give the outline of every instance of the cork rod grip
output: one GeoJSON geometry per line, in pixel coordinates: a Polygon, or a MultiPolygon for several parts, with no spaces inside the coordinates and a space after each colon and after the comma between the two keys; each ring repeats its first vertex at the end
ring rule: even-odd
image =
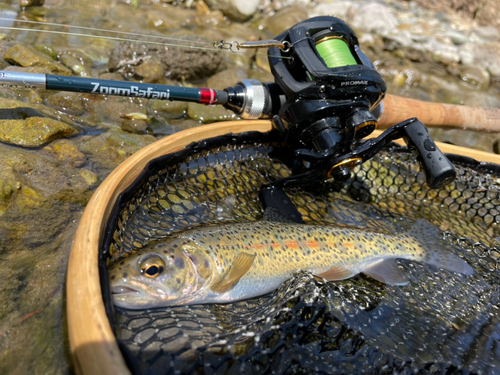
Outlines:
{"type": "Polygon", "coordinates": [[[500,132],[500,109],[495,108],[477,107],[473,107],[420,101],[387,94],[383,101],[383,112],[378,122],[379,128],[387,128],[412,117],[416,117],[425,125],[429,127],[446,127],[489,132],[500,132]]]}

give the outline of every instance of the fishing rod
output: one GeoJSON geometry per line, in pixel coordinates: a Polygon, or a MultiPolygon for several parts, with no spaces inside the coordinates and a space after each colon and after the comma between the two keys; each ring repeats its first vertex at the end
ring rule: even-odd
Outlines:
{"type": "MultiPolygon", "coordinates": [[[[7,86],[68,91],[104,95],[113,95],[222,105],[246,119],[271,118],[275,130],[300,162],[294,164],[293,176],[275,182],[264,189],[280,189],[285,186],[310,184],[320,180],[331,179],[340,182],[350,178],[353,168],[372,157],[392,140],[403,138],[422,166],[428,185],[432,188],[444,186],[452,181],[456,174],[454,167],[431,139],[424,125],[415,118],[403,118],[377,138],[365,140],[378,126],[378,117],[383,118],[387,108],[382,111],[382,102],[386,95],[386,84],[369,59],[361,50],[355,32],[343,21],[334,17],[316,17],[297,24],[279,35],[274,40],[244,43],[232,42],[214,42],[215,47],[235,52],[243,48],[268,48],[268,59],[275,82],[266,83],[247,79],[223,90],[174,86],[56,75],[0,71],[0,85],[7,86]]],[[[398,115],[405,116],[393,108],[389,108],[398,115]]]]}

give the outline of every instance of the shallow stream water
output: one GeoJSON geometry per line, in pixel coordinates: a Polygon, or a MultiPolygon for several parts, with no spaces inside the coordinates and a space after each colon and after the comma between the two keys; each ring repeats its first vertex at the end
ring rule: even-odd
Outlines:
{"type": "MultiPolygon", "coordinates": [[[[71,243],[80,217],[95,188],[128,156],[159,138],[204,123],[235,118],[230,112],[217,108],[125,98],[105,98],[88,95],[56,96],[53,92],[20,90],[4,88],[0,91],[3,108],[15,108],[8,98],[48,113],[77,129],[77,134],[34,147],[26,147],[0,141],[0,374],[64,374],[72,371],[64,309],[65,274],[71,243]],[[148,120],[127,121],[119,114],[136,113],[147,115],[148,120]]],[[[2,54],[14,45],[32,46],[60,61],[75,74],[114,79],[142,79],[162,83],[222,88],[233,85],[240,79],[253,78],[265,81],[272,81],[265,54],[219,52],[216,57],[220,61],[211,74],[205,76],[181,70],[175,61],[163,66],[153,59],[155,48],[163,53],[165,48],[157,45],[131,47],[132,55],[136,47],[151,65],[140,68],[141,63],[125,61],[129,57],[118,41],[73,34],[90,34],[90,31],[50,25],[43,26],[18,21],[35,21],[182,38],[202,35],[206,42],[224,39],[242,41],[273,37],[277,24],[284,29],[312,15],[328,2],[262,2],[267,7],[247,23],[230,22],[220,11],[207,12],[203,4],[195,1],[175,4],[165,1],[83,0],[78,1],[46,0],[44,6],[21,9],[17,1],[0,1],[0,26],[24,28],[20,30],[0,29],[0,50],[2,54]],[[111,56],[117,57],[116,71],[110,72],[111,56]],[[72,34],[54,34],[54,29],[72,34]]],[[[402,47],[389,47],[390,39],[377,31],[369,32],[356,29],[363,50],[371,59],[388,84],[389,93],[425,100],[461,104],[500,107],[500,88],[498,76],[491,76],[487,84],[464,80],[460,63],[448,65],[426,58],[410,60],[402,47]]],[[[471,21],[458,19],[451,15],[444,21],[444,15],[417,9],[412,13],[407,2],[387,2],[386,7],[396,14],[414,14],[414,20],[408,24],[413,35],[428,34],[431,28],[439,29],[446,22],[461,30],[471,30],[471,21]]],[[[456,131],[432,131],[436,139],[498,153],[498,136],[456,131]]],[[[196,54],[190,59],[189,50],[180,50],[178,60],[191,61],[192,71],[199,71],[196,54]]],[[[350,4],[360,6],[368,2],[335,2],[335,11],[350,4]]],[[[20,69],[2,58],[0,69],[20,69]]],[[[33,63],[25,71],[44,72],[43,68],[33,63]]],[[[118,35],[101,31],[96,34],[114,37],[118,35]]],[[[354,18],[355,7],[346,16],[354,18]]]]}

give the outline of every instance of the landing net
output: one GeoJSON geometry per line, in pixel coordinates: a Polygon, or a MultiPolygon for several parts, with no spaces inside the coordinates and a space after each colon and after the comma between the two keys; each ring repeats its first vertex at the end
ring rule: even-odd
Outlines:
{"type": "MultiPolygon", "coordinates": [[[[261,297],[225,305],[199,305],[136,311],[112,308],[108,294],[105,299],[117,338],[132,369],[139,374],[254,374],[259,373],[292,374],[298,373],[321,374],[375,373],[438,374],[500,373],[500,276],[498,263],[500,255],[500,168],[461,157],[450,157],[457,169],[458,179],[440,190],[429,189],[419,166],[412,154],[404,148],[392,146],[355,169],[352,178],[342,184],[327,182],[314,188],[294,188],[285,190],[300,211],[306,223],[337,225],[392,234],[400,232],[422,217],[443,230],[441,242],[474,267],[477,272],[469,278],[428,265],[402,260],[397,262],[411,282],[405,286],[389,286],[362,275],[339,282],[320,282],[307,272],[299,272],[279,289],[261,297]]],[[[225,136],[191,145],[187,149],[152,162],[135,185],[123,194],[108,228],[109,235],[102,249],[102,262],[115,263],[150,242],[199,225],[259,220],[263,212],[257,193],[262,185],[289,175],[294,167],[289,153],[269,135],[247,133],[237,136],[225,136]]]]}

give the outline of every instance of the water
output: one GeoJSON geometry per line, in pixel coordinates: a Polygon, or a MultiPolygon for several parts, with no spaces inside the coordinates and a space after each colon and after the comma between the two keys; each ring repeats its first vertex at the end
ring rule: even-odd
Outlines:
{"type": "MultiPolygon", "coordinates": [[[[78,95],[79,108],[69,107],[70,102],[57,102],[58,117],[84,130],[69,139],[56,140],[44,146],[27,149],[5,143],[0,144],[0,374],[64,374],[73,371],[69,354],[64,307],[64,289],[65,271],[71,242],[79,219],[94,190],[118,164],[128,156],[156,139],[152,134],[160,136],[200,124],[186,107],[177,108],[175,103],[162,103],[130,98],[109,98],[78,95]],[[140,112],[156,119],[151,129],[136,127],[138,134],[123,131],[121,114],[140,112]]],[[[17,1],[0,1],[0,17],[9,19],[0,22],[0,26],[19,27],[25,30],[3,30],[13,40],[8,47],[18,43],[53,51],[60,56],[64,52],[75,54],[81,70],[93,78],[106,73],[108,79],[124,79],[120,74],[108,71],[108,61],[114,48],[119,44],[119,40],[96,38],[76,34],[90,34],[90,30],[77,30],[67,27],[19,23],[15,20],[40,21],[135,33],[184,38],[188,35],[203,36],[209,40],[244,41],[270,38],[267,21],[272,13],[266,13],[247,24],[230,22],[217,12],[208,14],[196,8],[196,3],[190,8],[160,2],[142,3],[136,8],[127,1],[87,0],[70,2],[62,0],[47,0],[44,6],[21,10],[17,1]],[[35,29],[69,32],[65,34],[27,31],[35,29]]],[[[384,50],[380,43],[382,39],[377,37],[374,44],[364,43],[361,47],[387,81],[390,93],[427,100],[469,104],[500,102],[499,85],[494,83],[481,90],[463,81],[448,69],[431,61],[412,62],[403,56],[384,50]]],[[[223,77],[240,75],[265,81],[272,81],[265,58],[261,54],[221,52],[226,65],[234,74],[225,73],[223,77]]],[[[20,100],[26,103],[41,103],[49,110],[47,104],[52,92],[3,89],[0,97],[20,100]]],[[[447,134],[438,135],[443,139],[449,136],[454,143],[468,142],[468,146],[492,150],[496,137],[481,137],[476,133],[447,134]]],[[[159,79],[159,83],[170,83],[188,85],[203,85],[207,78],[179,79],[172,81],[169,77],[159,79]]],[[[304,11],[291,9],[287,21],[295,23],[306,17],[304,11]]],[[[115,38],[116,34],[99,30],[98,34],[115,38]]],[[[136,71],[124,69],[123,73],[126,77],[136,71]]],[[[10,66],[1,59],[0,69],[10,66]]],[[[222,87],[234,85],[232,80],[222,87]]],[[[7,46],[4,41],[0,39],[0,46],[7,46]]]]}

